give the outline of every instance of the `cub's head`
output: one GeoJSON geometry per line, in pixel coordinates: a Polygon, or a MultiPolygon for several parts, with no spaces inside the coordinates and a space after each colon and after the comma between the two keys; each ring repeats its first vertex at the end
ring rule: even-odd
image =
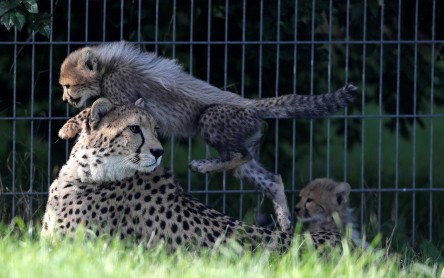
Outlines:
{"type": "Polygon", "coordinates": [[[103,72],[102,66],[97,56],[91,47],[85,47],[71,53],[67,56],[62,64],[60,74],[59,82],[63,89],[63,100],[68,102],[75,107],[82,107],[85,102],[91,97],[96,97],[100,95],[101,91],[100,85],[103,72]]]}
{"type": "Polygon", "coordinates": [[[144,105],[140,100],[133,106],[126,106],[114,107],[106,98],[101,98],[93,103],[92,107],[86,109],[70,120],[60,130],[59,134],[65,134],[64,138],[74,137],[79,133],[80,135],[72,150],[70,160],[66,165],[76,169],[76,174],[83,182],[116,181],[132,176],[136,171],[145,172],[153,172],[162,160],[163,148],[157,138],[157,128],[154,119],[144,110],[139,107],[144,105]]]}
{"type": "Polygon", "coordinates": [[[337,213],[344,226],[350,221],[349,217],[350,213],[348,206],[349,202],[350,184],[343,182],[336,182],[330,179],[324,178],[320,178],[314,180],[301,190],[300,195],[300,200],[295,207],[295,214],[300,222],[309,222],[310,224],[330,222],[334,224],[332,214],[337,213]]]}

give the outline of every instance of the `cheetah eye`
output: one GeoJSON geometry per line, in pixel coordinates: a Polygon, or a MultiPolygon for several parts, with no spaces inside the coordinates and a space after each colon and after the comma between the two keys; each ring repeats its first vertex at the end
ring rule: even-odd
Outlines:
{"type": "Polygon", "coordinates": [[[160,130],[160,127],[159,126],[155,126],[154,129],[156,132],[160,130]]]}
{"type": "Polygon", "coordinates": [[[140,133],[141,131],[140,126],[136,125],[133,125],[129,126],[130,131],[136,134],[140,133]]]}
{"type": "Polygon", "coordinates": [[[309,203],[313,201],[313,199],[311,198],[307,198],[306,203],[309,203]]]}
{"type": "Polygon", "coordinates": [[[85,66],[89,69],[87,70],[93,71],[93,63],[92,65],[91,61],[86,61],[85,66]]]}

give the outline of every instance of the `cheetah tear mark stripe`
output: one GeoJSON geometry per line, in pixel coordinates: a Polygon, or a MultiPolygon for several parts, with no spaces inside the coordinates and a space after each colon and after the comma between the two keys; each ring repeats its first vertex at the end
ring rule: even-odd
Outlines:
{"type": "Polygon", "coordinates": [[[141,153],[141,149],[142,147],[145,143],[145,139],[142,132],[138,133],[141,135],[142,142],[138,149],[136,151],[137,154],[140,154],[141,153]]]}

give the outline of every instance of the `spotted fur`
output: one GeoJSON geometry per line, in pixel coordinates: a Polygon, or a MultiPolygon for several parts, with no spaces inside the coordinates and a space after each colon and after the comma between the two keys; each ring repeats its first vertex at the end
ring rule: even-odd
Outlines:
{"type": "Polygon", "coordinates": [[[236,94],[221,90],[184,72],[181,66],[173,60],[159,57],[152,53],[142,52],[131,43],[123,42],[115,42],[80,49],[71,53],[62,64],[59,82],[63,87],[63,99],[77,107],[82,107],[88,99],[101,96],[107,98],[115,105],[128,105],[142,97],[145,101],[144,108],[152,114],[160,126],[160,133],[164,135],[186,136],[198,134],[210,145],[218,150],[220,157],[190,162],[190,169],[202,173],[229,170],[233,170],[236,177],[250,182],[266,194],[273,202],[277,218],[282,230],[289,232],[292,230],[292,224],[282,181],[280,176],[266,170],[258,162],[259,142],[262,135],[263,118],[323,117],[333,113],[346,106],[354,100],[357,89],[352,85],[348,85],[333,93],[313,96],[291,95],[256,100],[243,98],[236,94]]]}
{"type": "Polygon", "coordinates": [[[132,238],[151,246],[163,243],[170,251],[181,247],[210,247],[232,239],[249,248],[261,247],[272,250],[283,251],[291,245],[291,234],[274,231],[260,227],[247,225],[206,206],[190,196],[182,189],[171,172],[159,165],[162,157],[163,149],[156,137],[156,122],[146,111],[137,107],[122,106],[114,108],[104,99],[98,99],[92,107],[86,109],[70,120],[59,131],[67,137],[73,137],[80,133],[67,162],[62,168],[57,179],[52,183],[42,225],[42,236],[69,235],[75,232],[81,225],[94,232],[97,236],[105,234],[116,235],[122,238],[132,238]],[[93,127],[90,122],[91,118],[98,119],[97,127],[93,127]],[[110,111],[102,110],[102,101],[110,111]]]}

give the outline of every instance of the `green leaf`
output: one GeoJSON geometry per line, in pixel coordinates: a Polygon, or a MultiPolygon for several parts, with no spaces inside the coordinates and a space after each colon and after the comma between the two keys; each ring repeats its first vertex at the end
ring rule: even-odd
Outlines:
{"type": "Polygon", "coordinates": [[[50,29],[49,25],[44,25],[46,26],[43,26],[37,30],[38,32],[39,33],[47,37],[48,38],[49,38],[51,29],[50,29]]]}
{"type": "Polygon", "coordinates": [[[38,13],[38,9],[37,0],[25,0],[24,3],[24,4],[26,8],[29,13],[38,13]]]}
{"type": "Polygon", "coordinates": [[[20,32],[24,25],[26,20],[25,15],[24,15],[18,11],[12,14],[11,15],[11,20],[12,20],[14,25],[15,25],[20,32]]]}
{"type": "Polygon", "coordinates": [[[4,15],[4,14],[10,10],[8,2],[0,2],[0,16],[4,15]]]}
{"type": "Polygon", "coordinates": [[[15,0],[11,1],[4,1],[0,2],[0,16],[4,15],[4,14],[13,9],[17,7],[21,2],[21,0],[15,0]]]}
{"type": "Polygon", "coordinates": [[[11,19],[11,14],[13,13],[9,12],[0,17],[0,24],[2,24],[7,28],[8,32],[13,25],[13,21],[11,19]]]}
{"type": "Polygon", "coordinates": [[[33,31],[37,33],[39,33],[49,38],[51,29],[50,28],[51,18],[49,14],[47,13],[43,13],[39,14],[31,14],[28,20],[28,24],[29,32],[33,31]]]}

